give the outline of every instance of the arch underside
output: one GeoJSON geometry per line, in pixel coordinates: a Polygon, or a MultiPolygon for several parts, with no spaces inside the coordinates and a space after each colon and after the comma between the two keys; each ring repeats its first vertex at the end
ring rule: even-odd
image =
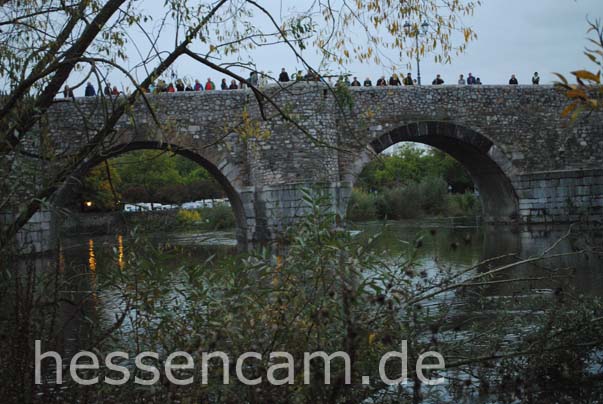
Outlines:
{"type": "Polygon", "coordinates": [[[68,201],[79,188],[82,180],[91,169],[104,161],[135,150],[169,150],[174,153],[194,161],[209,172],[223,188],[228,198],[234,213],[237,227],[236,232],[237,241],[243,246],[246,242],[246,222],[243,204],[239,194],[232,183],[220,170],[215,164],[193,151],[181,148],[176,145],[154,141],[135,141],[130,143],[113,147],[107,151],[104,151],[102,156],[96,156],[83,164],[74,172],[70,176],[59,189],[52,202],[57,206],[64,206],[66,201],[68,201]]]}
{"type": "Polygon", "coordinates": [[[371,142],[370,146],[377,154],[391,146],[401,142],[415,142],[425,144],[436,148],[450,155],[466,168],[479,191],[481,196],[484,219],[489,222],[515,222],[518,218],[518,198],[510,180],[501,167],[502,165],[511,166],[508,162],[500,161],[504,157],[499,153],[494,153],[495,146],[491,140],[472,130],[452,123],[444,122],[426,122],[418,124],[413,124],[402,126],[382,135],[371,142]],[[493,160],[493,155],[497,156],[497,161],[493,160]]]}

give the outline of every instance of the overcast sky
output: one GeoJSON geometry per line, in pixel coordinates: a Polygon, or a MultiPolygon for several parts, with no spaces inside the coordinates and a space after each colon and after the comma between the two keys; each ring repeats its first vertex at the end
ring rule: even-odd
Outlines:
{"type": "MultiPolygon", "coordinates": [[[[521,83],[529,83],[532,75],[536,70],[541,74],[543,84],[554,81],[553,72],[568,73],[579,68],[591,67],[582,52],[586,44],[587,16],[593,18],[603,18],[603,0],[483,0],[483,5],[479,7],[473,17],[466,17],[464,22],[477,32],[479,38],[470,44],[465,53],[454,58],[451,64],[435,64],[432,56],[426,56],[421,65],[423,84],[429,83],[439,72],[447,83],[455,83],[460,73],[466,74],[471,72],[486,84],[507,83],[511,74],[515,73],[521,83]]],[[[259,69],[277,74],[283,66],[291,73],[302,66],[284,46],[254,51],[253,58],[259,69]]],[[[208,76],[217,82],[224,76],[211,71],[188,59],[184,59],[175,64],[178,76],[204,81],[208,76]]],[[[361,80],[368,76],[375,80],[382,74],[388,76],[392,73],[385,68],[367,64],[354,63],[346,69],[361,80]]],[[[153,0],[150,6],[150,11],[160,12],[163,2],[153,0]]],[[[303,55],[312,61],[318,61],[313,50],[307,50],[303,55]]],[[[280,2],[273,0],[265,3],[277,8],[280,2]]],[[[412,74],[416,77],[416,63],[412,63],[412,74]]],[[[304,0],[299,0],[296,4],[302,4],[304,0]]]]}

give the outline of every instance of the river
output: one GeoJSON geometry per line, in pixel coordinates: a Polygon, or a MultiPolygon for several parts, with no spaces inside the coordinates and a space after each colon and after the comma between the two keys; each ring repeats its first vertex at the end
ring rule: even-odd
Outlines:
{"type": "MultiPolygon", "coordinates": [[[[480,225],[472,220],[435,219],[430,220],[380,223],[353,223],[348,230],[356,237],[368,237],[379,235],[373,248],[385,251],[393,257],[415,251],[417,255],[412,270],[424,277],[430,277],[443,268],[461,271],[488,259],[508,255],[497,265],[539,255],[545,251],[562,257],[531,264],[520,265],[504,273],[507,278],[530,278],[524,282],[498,283],[482,291],[487,297],[500,298],[558,293],[560,284],[546,277],[552,268],[559,268],[565,273],[572,275],[570,287],[579,293],[591,296],[603,296],[603,256],[595,254],[572,254],[595,246],[600,251],[603,244],[603,231],[599,228],[570,228],[566,226],[532,227],[519,226],[511,227],[480,225]]],[[[65,330],[65,355],[73,354],[86,343],[87,330],[95,320],[110,326],[120,311],[121,302],[117,301],[110,292],[97,293],[96,285],[98,278],[127,269],[130,244],[138,244],[129,236],[117,234],[112,236],[66,238],[62,242],[59,263],[65,272],[71,274],[73,288],[62,292],[71,300],[83,299],[87,300],[85,312],[66,309],[63,314],[72,320],[65,330]]],[[[161,260],[149,264],[171,269],[176,273],[184,266],[202,263],[213,258],[235,256],[237,252],[234,231],[196,233],[192,232],[163,235],[145,235],[161,253],[161,260]]],[[[167,283],[165,288],[177,290],[181,283],[167,283]]]]}

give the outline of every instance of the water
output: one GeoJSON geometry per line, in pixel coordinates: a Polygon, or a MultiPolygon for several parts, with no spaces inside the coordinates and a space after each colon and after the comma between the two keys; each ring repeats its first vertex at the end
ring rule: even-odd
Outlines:
{"type": "MultiPolygon", "coordinates": [[[[496,279],[501,281],[481,291],[493,304],[482,307],[480,313],[468,312],[472,302],[461,297],[455,303],[454,322],[462,324],[466,317],[488,319],[489,314],[498,309],[498,302],[538,295],[554,295],[562,284],[549,276],[553,268],[560,268],[562,274],[572,275],[570,285],[577,293],[593,296],[603,296],[603,256],[595,253],[575,255],[579,251],[593,247],[603,251],[603,230],[594,228],[542,227],[496,227],[480,226],[472,221],[462,222],[442,220],[413,222],[365,223],[352,225],[350,229],[357,238],[379,235],[373,248],[387,251],[391,259],[415,250],[417,255],[412,268],[414,272],[426,277],[434,276],[443,268],[460,271],[496,257],[507,256],[495,263],[499,265],[539,255],[546,251],[559,257],[544,261],[516,266],[496,279]],[[522,277],[526,281],[507,283],[503,280],[522,277]]],[[[62,316],[71,319],[65,330],[65,357],[74,354],[80,347],[85,346],[89,328],[99,322],[107,328],[113,323],[120,312],[122,302],[117,298],[120,294],[109,291],[97,292],[97,284],[101,278],[127,269],[131,246],[138,245],[132,239],[124,235],[65,239],[62,244],[61,267],[71,276],[73,288],[62,292],[65,298],[75,302],[85,301],[84,310],[65,308],[62,316]]],[[[165,279],[165,291],[174,298],[166,299],[176,306],[186,303],[178,300],[178,288],[185,284],[183,267],[204,263],[215,258],[235,256],[237,252],[234,232],[189,233],[162,235],[150,235],[151,244],[161,253],[158,261],[147,263],[147,267],[159,266],[170,269],[175,276],[165,279]]],[[[515,315],[524,315],[522,305],[514,305],[515,315]]],[[[484,263],[477,271],[485,271],[492,268],[484,263]]],[[[121,346],[134,352],[135,348],[121,346]]],[[[132,326],[126,321],[123,327],[132,326]]]]}

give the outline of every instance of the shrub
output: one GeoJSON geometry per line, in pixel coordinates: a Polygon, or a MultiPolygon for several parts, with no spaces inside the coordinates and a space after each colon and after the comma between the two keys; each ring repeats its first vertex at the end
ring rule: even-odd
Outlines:
{"type": "Polygon", "coordinates": [[[193,224],[200,222],[202,217],[201,216],[200,212],[193,210],[186,210],[182,209],[178,211],[177,215],[177,219],[180,224],[188,225],[193,224]]]}
{"type": "Polygon", "coordinates": [[[480,214],[481,208],[481,204],[479,199],[475,194],[468,192],[463,194],[453,194],[447,196],[447,213],[452,216],[475,216],[480,214]]]}
{"type": "Polygon", "coordinates": [[[236,224],[235,219],[234,213],[232,209],[229,205],[223,204],[218,204],[210,208],[204,208],[200,209],[201,214],[203,217],[203,221],[205,225],[213,230],[218,230],[229,229],[234,228],[236,224]]]}
{"type": "Polygon", "coordinates": [[[417,189],[420,200],[420,205],[423,211],[432,214],[442,214],[446,209],[447,184],[443,178],[433,176],[424,178],[419,184],[414,185],[417,189]]]}
{"type": "Polygon", "coordinates": [[[367,193],[355,188],[352,192],[348,207],[347,216],[349,220],[362,221],[373,220],[377,218],[376,201],[377,197],[375,195],[367,193]]]}
{"type": "Polygon", "coordinates": [[[422,216],[421,205],[421,196],[417,186],[414,185],[397,188],[385,191],[377,201],[377,209],[379,217],[394,220],[416,218],[422,216]]]}

